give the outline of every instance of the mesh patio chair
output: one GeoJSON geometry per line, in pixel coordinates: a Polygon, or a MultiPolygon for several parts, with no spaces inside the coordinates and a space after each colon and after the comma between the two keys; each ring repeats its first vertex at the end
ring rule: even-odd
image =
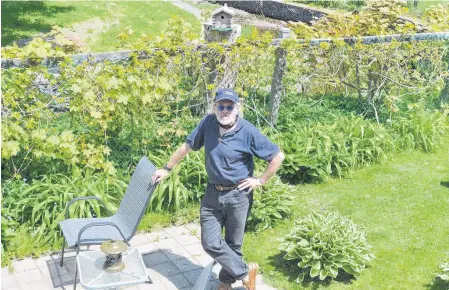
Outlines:
{"type": "MultiPolygon", "coordinates": [[[[60,222],[59,224],[63,234],[63,241],[62,245],[60,266],[63,267],[64,255],[64,247],[66,241],[69,248],[76,248],[76,255],[79,255],[80,245],[97,245],[109,240],[124,240],[129,246],[129,240],[133,237],[142,218],[145,212],[156,185],[151,183],[152,174],[156,171],[156,167],[144,156],[138,163],[124,196],[116,213],[113,216],[107,209],[103,201],[97,197],[93,196],[81,197],[75,198],[68,203],[65,215],[66,220],[60,222]],[[74,203],[81,200],[88,200],[91,199],[98,200],[106,209],[110,216],[103,218],[68,218],[69,214],[69,207],[74,203]]],[[[75,285],[77,277],[77,266],[75,272],[75,285]]]]}

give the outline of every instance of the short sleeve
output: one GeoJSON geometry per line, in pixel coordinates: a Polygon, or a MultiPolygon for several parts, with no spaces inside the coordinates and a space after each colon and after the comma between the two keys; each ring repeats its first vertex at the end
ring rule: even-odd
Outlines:
{"type": "Polygon", "coordinates": [[[279,146],[273,143],[269,138],[264,135],[256,128],[254,128],[251,138],[251,152],[256,156],[259,158],[263,159],[268,162],[270,162],[280,151],[280,150],[279,146]]]}
{"type": "Polygon", "coordinates": [[[196,151],[200,149],[201,149],[204,144],[205,127],[207,123],[209,115],[205,117],[204,117],[193,131],[188,135],[186,139],[186,143],[189,145],[192,150],[196,151]]]}

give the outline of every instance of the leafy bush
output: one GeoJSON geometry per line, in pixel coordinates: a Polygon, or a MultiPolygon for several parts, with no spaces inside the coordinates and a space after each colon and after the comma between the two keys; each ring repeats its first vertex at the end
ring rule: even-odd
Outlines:
{"type": "MultiPolygon", "coordinates": [[[[58,223],[63,220],[67,203],[73,198],[81,196],[96,196],[102,199],[105,203],[107,208],[112,212],[116,211],[119,203],[127,185],[117,177],[104,173],[92,173],[90,170],[85,172],[76,172],[71,176],[66,176],[59,174],[45,176],[40,180],[35,180],[31,183],[20,187],[16,186],[3,193],[2,210],[2,227],[4,219],[7,226],[6,231],[2,235],[2,241],[4,236],[8,237],[14,229],[15,224],[10,224],[11,220],[16,221],[21,224],[30,223],[33,234],[37,239],[43,239],[44,241],[51,242],[57,239],[59,235],[58,223]]],[[[105,213],[96,200],[89,201],[80,201],[74,204],[70,208],[70,217],[85,217],[100,216],[105,213]]]]}
{"type": "Polygon", "coordinates": [[[294,0],[294,2],[302,3],[307,4],[311,4],[327,8],[334,8],[348,10],[352,11],[357,9],[366,4],[364,0],[331,0],[333,1],[326,0],[320,1],[322,0],[294,0]]]}
{"type": "Polygon", "coordinates": [[[261,188],[254,192],[254,200],[252,210],[247,222],[247,228],[258,232],[275,226],[279,220],[281,220],[287,217],[291,214],[291,209],[292,201],[294,198],[291,194],[295,189],[292,185],[283,184],[279,177],[276,176],[261,188]]]}
{"type": "Polygon", "coordinates": [[[372,163],[382,158],[386,158],[386,152],[394,150],[394,146],[391,136],[383,126],[376,124],[353,115],[347,116],[335,117],[335,121],[331,124],[323,124],[319,123],[310,125],[306,125],[294,131],[279,134],[275,138],[286,154],[286,158],[280,172],[285,175],[295,182],[302,181],[321,180],[325,180],[332,175],[341,177],[349,169],[372,163]]]}
{"type": "Polygon", "coordinates": [[[449,281],[449,264],[447,261],[446,263],[442,263],[440,266],[442,273],[437,275],[437,277],[445,281],[449,281]]]}
{"type": "MultiPolygon", "coordinates": [[[[340,216],[334,213],[326,214],[321,214],[314,212],[304,218],[298,219],[295,223],[294,230],[280,241],[283,241],[279,249],[286,252],[284,259],[289,260],[299,260],[298,266],[307,270],[312,278],[319,276],[320,281],[328,277],[336,278],[340,269],[356,277],[374,257],[370,250],[371,246],[367,243],[364,231],[360,231],[352,221],[345,217],[340,216]]],[[[302,272],[297,278],[298,283],[302,282],[305,276],[306,272],[302,272]]]]}
{"type": "MultiPolygon", "coordinates": [[[[172,209],[176,211],[180,209],[190,201],[197,201],[204,195],[204,186],[207,180],[207,173],[205,167],[203,150],[197,152],[191,152],[181,163],[176,166],[165,180],[158,185],[150,201],[150,208],[159,211],[164,207],[166,209],[172,209]]],[[[159,169],[169,160],[171,152],[160,150],[153,152],[148,152],[150,160],[152,160],[159,169]]]]}
{"type": "Polygon", "coordinates": [[[425,152],[432,152],[443,142],[445,134],[447,133],[449,128],[448,119],[448,111],[436,111],[432,113],[426,112],[421,105],[410,105],[412,111],[406,116],[397,118],[391,122],[391,131],[396,134],[395,139],[396,143],[402,148],[412,148],[421,150],[425,152]]]}

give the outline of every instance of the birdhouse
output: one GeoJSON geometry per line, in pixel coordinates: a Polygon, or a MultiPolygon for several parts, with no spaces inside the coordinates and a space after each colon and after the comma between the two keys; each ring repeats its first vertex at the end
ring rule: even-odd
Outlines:
{"type": "Polygon", "coordinates": [[[211,17],[207,23],[203,23],[203,29],[202,34],[206,42],[222,42],[233,43],[241,34],[241,25],[235,24],[232,23],[232,18],[234,15],[234,11],[225,4],[224,6],[220,8],[213,12],[211,17]]]}
{"type": "Polygon", "coordinates": [[[234,15],[234,11],[229,8],[228,8],[227,4],[224,4],[224,6],[216,10],[212,13],[212,22],[213,30],[224,31],[232,30],[232,18],[234,15]]]}

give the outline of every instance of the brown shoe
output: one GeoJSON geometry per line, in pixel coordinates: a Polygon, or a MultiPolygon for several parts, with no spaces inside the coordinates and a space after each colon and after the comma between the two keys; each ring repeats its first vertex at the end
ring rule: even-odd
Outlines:
{"type": "Polygon", "coordinates": [[[249,271],[248,269],[248,274],[243,280],[243,286],[248,290],[255,290],[256,288],[256,278],[258,270],[259,267],[257,263],[253,262],[249,262],[248,265],[249,271]]]}
{"type": "Polygon", "coordinates": [[[232,288],[231,284],[227,283],[220,282],[220,283],[217,288],[217,290],[232,290],[232,288]]]}

